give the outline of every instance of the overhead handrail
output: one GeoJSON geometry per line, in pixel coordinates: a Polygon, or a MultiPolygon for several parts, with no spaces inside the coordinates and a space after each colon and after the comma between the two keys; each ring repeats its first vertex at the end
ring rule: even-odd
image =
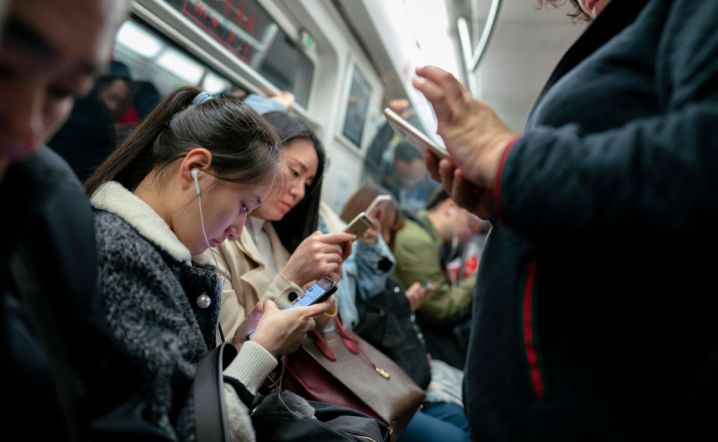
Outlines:
{"type": "MultiPolygon", "coordinates": [[[[486,23],[483,28],[477,47],[472,52],[471,47],[471,42],[468,23],[464,17],[458,17],[457,24],[462,57],[467,80],[475,72],[485,54],[489,43],[495,29],[500,10],[502,4],[502,0],[492,0],[489,11],[486,23]]],[[[472,93],[476,94],[473,85],[473,81],[468,81],[469,85],[472,90],[472,93]]]]}

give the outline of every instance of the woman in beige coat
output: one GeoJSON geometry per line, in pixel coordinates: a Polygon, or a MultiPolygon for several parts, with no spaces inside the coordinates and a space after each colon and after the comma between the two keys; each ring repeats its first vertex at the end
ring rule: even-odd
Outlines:
{"type": "Polygon", "coordinates": [[[345,233],[323,234],[317,231],[318,213],[325,159],[325,154],[320,141],[306,124],[284,112],[269,112],[263,116],[277,132],[281,140],[282,172],[275,191],[252,213],[239,239],[226,241],[211,252],[225,280],[220,315],[220,322],[225,336],[232,336],[248,312],[262,299],[273,299],[281,309],[302,293],[307,285],[324,276],[336,281],[341,277],[341,266],[350,249],[349,245],[355,236],[345,233]]]}

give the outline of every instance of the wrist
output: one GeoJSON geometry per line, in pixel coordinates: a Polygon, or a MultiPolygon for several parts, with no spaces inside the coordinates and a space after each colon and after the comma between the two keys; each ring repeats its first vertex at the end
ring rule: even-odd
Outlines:
{"type": "Polygon", "coordinates": [[[252,336],[252,340],[247,342],[252,342],[260,346],[274,357],[278,357],[280,353],[280,346],[275,344],[274,340],[268,337],[265,337],[263,333],[255,331],[255,332],[252,336]]]}
{"type": "Polygon", "coordinates": [[[500,136],[499,135],[492,144],[493,148],[488,151],[486,159],[487,169],[489,172],[486,177],[488,185],[493,188],[500,174],[503,164],[505,158],[505,154],[510,147],[519,136],[512,133],[507,133],[500,136]]]}
{"type": "Polygon", "coordinates": [[[301,287],[301,286],[302,285],[297,282],[297,277],[292,270],[285,267],[285,269],[280,272],[280,276],[290,283],[290,284],[293,283],[301,287]]]}
{"type": "Polygon", "coordinates": [[[498,218],[501,214],[501,179],[507,157],[511,149],[520,136],[518,135],[513,135],[507,140],[505,140],[502,148],[497,150],[499,154],[497,159],[494,176],[492,180],[492,193],[495,218],[498,218]]]}
{"type": "Polygon", "coordinates": [[[252,394],[256,394],[259,387],[269,374],[277,365],[277,359],[272,355],[268,354],[267,350],[260,345],[250,341],[244,345],[242,349],[228,367],[224,370],[224,374],[232,377],[240,381],[252,394]]]}

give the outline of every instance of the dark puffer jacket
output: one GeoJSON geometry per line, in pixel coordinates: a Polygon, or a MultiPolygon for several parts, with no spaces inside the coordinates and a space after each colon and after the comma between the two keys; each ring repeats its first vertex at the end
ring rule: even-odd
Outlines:
{"type": "Polygon", "coordinates": [[[716,360],[711,356],[718,347],[715,319],[718,303],[712,278],[716,261],[710,257],[718,244],[718,64],[718,2],[689,0],[612,1],[562,59],[534,109],[526,129],[508,153],[500,180],[500,217],[483,253],[474,306],[474,323],[465,375],[465,404],[475,440],[589,441],[690,440],[706,407],[716,401],[702,387],[715,386],[716,360]]]}

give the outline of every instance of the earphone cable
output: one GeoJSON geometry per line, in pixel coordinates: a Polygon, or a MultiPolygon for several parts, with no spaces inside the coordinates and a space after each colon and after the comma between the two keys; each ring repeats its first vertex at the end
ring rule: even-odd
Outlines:
{"type": "MultiPolygon", "coordinates": [[[[202,199],[201,192],[198,192],[197,194],[199,206],[200,220],[201,224],[201,228],[205,242],[209,251],[215,266],[216,271],[218,272],[218,275],[221,279],[221,275],[219,275],[219,268],[218,263],[215,256],[215,252],[210,245],[206,232],[204,221],[202,199]]],[[[220,323],[218,321],[217,328],[221,342],[225,342],[225,336],[220,323]]]]}

